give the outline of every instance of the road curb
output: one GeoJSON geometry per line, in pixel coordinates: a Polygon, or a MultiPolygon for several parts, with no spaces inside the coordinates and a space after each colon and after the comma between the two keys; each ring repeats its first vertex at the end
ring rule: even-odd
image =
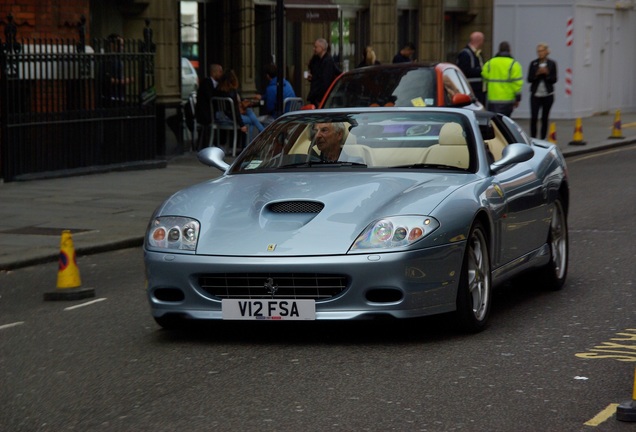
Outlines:
{"type": "MultiPolygon", "coordinates": [[[[144,235],[127,239],[101,244],[75,248],[76,256],[84,256],[137,247],[142,246],[144,239],[144,235]]],[[[0,263],[0,271],[10,271],[26,267],[54,262],[59,259],[59,253],[46,253],[39,256],[19,259],[10,262],[0,263]]]]}
{"type": "Polygon", "coordinates": [[[616,141],[606,142],[602,144],[591,147],[579,147],[575,150],[568,150],[567,152],[563,152],[564,157],[567,158],[584,154],[594,153],[599,151],[612,149],[614,148],[621,147],[633,144],[636,144],[636,139],[629,139],[626,138],[622,141],[616,141]]]}

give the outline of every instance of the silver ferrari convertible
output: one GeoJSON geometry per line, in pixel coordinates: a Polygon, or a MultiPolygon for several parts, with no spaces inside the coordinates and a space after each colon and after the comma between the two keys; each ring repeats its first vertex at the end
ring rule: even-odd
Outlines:
{"type": "Polygon", "coordinates": [[[349,320],[387,317],[408,318],[447,313],[467,332],[478,332],[486,326],[490,313],[493,288],[523,272],[546,289],[559,290],[565,282],[568,262],[567,218],[569,203],[568,173],[563,156],[554,144],[530,139],[512,119],[498,114],[450,108],[352,108],[294,112],[284,115],[271,124],[229,165],[222,149],[211,146],[198,153],[199,161],[224,171],[221,176],[175,193],[157,208],[148,225],[144,246],[148,298],[154,319],[164,328],[175,328],[190,320],[349,320]]]}

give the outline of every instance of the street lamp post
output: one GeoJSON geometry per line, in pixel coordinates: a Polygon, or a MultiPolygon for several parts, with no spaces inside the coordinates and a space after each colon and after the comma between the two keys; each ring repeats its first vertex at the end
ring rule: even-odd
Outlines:
{"type": "Polygon", "coordinates": [[[277,0],[276,9],[276,38],[277,42],[276,51],[276,61],[278,70],[277,87],[275,112],[282,114],[283,112],[283,86],[285,78],[285,61],[284,57],[285,37],[285,27],[284,4],[284,0],[277,0]]]}

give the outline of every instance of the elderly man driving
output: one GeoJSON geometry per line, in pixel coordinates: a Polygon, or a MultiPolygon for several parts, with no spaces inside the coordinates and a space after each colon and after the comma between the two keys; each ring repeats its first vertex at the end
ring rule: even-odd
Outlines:
{"type": "Polygon", "coordinates": [[[314,137],[314,144],[320,151],[320,156],[323,161],[333,162],[337,161],[340,155],[345,136],[345,124],[338,122],[336,123],[319,123],[315,124],[313,129],[314,137]]]}

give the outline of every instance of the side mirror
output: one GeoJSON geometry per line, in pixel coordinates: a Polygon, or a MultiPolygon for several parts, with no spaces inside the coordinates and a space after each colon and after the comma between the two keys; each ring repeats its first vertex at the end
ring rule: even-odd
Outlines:
{"type": "Polygon", "coordinates": [[[313,104],[308,104],[301,107],[301,110],[312,110],[316,109],[316,106],[313,104]]]}
{"type": "Polygon", "coordinates": [[[225,153],[221,148],[214,146],[210,147],[207,147],[199,151],[197,155],[198,160],[204,164],[208,166],[216,167],[225,173],[229,168],[231,166],[224,161],[225,153]]]}
{"type": "Polygon", "coordinates": [[[534,150],[526,144],[518,143],[514,143],[504,147],[502,154],[502,158],[490,165],[491,171],[495,173],[502,170],[504,168],[517,163],[528,161],[534,156],[534,150]]]}
{"type": "Polygon", "coordinates": [[[466,94],[456,93],[458,94],[453,95],[451,100],[451,104],[452,106],[461,107],[469,105],[473,103],[471,96],[466,94]]]}

